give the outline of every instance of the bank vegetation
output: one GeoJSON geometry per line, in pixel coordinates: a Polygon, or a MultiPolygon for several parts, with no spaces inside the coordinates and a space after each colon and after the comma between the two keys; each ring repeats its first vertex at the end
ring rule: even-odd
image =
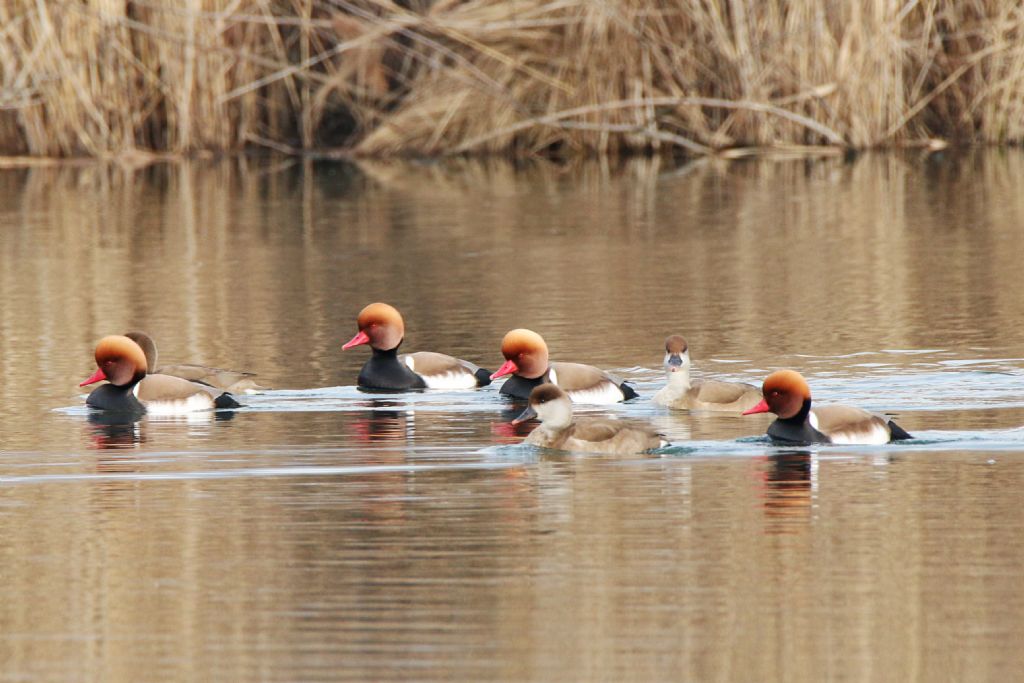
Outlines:
{"type": "Polygon", "coordinates": [[[378,156],[480,153],[567,155],[677,150],[689,153],[740,155],[763,149],[814,150],[976,142],[1017,143],[1024,139],[1024,12],[1021,4],[986,0],[730,0],[407,0],[399,4],[384,0],[8,0],[0,3],[0,154],[55,157],[224,152],[259,147],[295,152],[316,150],[378,156]]]}

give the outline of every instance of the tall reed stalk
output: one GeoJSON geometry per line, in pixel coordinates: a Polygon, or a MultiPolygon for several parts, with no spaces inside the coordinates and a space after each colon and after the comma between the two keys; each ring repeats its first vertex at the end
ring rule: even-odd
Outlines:
{"type": "Polygon", "coordinates": [[[936,0],[615,0],[330,0],[8,0],[0,5],[0,153],[57,156],[237,150],[255,144],[289,151],[339,145],[362,155],[430,155],[460,153],[613,153],[680,148],[696,155],[768,147],[866,147],[923,143],[933,140],[1021,142],[1024,134],[1024,8],[1015,2],[936,0]]]}

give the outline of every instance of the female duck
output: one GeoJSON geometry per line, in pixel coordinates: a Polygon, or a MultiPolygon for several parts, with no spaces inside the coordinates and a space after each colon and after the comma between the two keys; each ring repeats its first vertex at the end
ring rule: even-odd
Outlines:
{"type": "Polygon", "coordinates": [[[149,335],[140,331],[130,331],[123,335],[136,342],[144,351],[149,372],[155,374],[169,375],[205,385],[231,393],[256,393],[266,389],[255,382],[256,373],[235,371],[194,364],[179,364],[157,368],[158,353],[155,343],[149,335]]]}
{"type": "Polygon", "coordinates": [[[523,442],[544,448],[572,451],[613,454],[628,454],[644,452],[667,445],[661,434],[644,425],[609,419],[590,418],[573,421],[572,402],[566,392],[554,384],[546,383],[535,388],[530,392],[528,408],[513,421],[515,425],[536,416],[542,422],[523,442]]]}
{"type": "Polygon", "coordinates": [[[451,389],[480,387],[490,383],[489,372],[467,361],[443,354],[431,352],[420,352],[398,355],[397,350],[404,337],[404,322],[398,310],[386,303],[373,303],[362,309],[357,319],[358,333],[341,348],[345,350],[364,344],[369,344],[373,355],[363,366],[356,381],[359,387],[391,391],[428,388],[451,389]]]}
{"type": "Polygon", "coordinates": [[[666,339],[664,365],[668,383],[651,398],[654,402],[673,409],[695,410],[740,413],[757,405],[763,398],[760,390],[752,384],[711,380],[691,382],[690,375],[690,359],[687,342],[682,336],[672,335],[666,339]]]}
{"type": "Polygon", "coordinates": [[[745,411],[744,415],[767,412],[775,413],[779,417],[770,425],[767,434],[773,441],[786,444],[811,444],[822,443],[845,444],[881,444],[914,438],[893,421],[855,407],[832,405],[812,409],[810,388],[800,373],[791,370],[780,370],[769,375],[764,382],[762,391],[764,398],[758,405],[745,411]]]}
{"type": "Polygon", "coordinates": [[[130,413],[175,414],[218,408],[232,408],[240,406],[228,393],[179,378],[160,374],[147,374],[148,367],[145,352],[134,340],[122,335],[112,335],[99,340],[95,350],[97,371],[78,386],[85,386],[104,380],[109,383],[97,387],[89,395],[85,403],[91,407],[104,410],[130,413]]]}
{"type": "Polygon", "coordinates": [[[508,332],[503,339],[501,349],[506,361],[489,379],[494,379],[510,374],[514,375],[501,386],[500,393],[516,398],[527,399],[535,387],[545,383],[550,383],[561,387],[575,403],[609,404],[638,397],[636,391],[621,379],[594,366],[563,362],[549,362],[548,348],[544,340],[539,334],[527,329],[515,329],[508,332]]]}

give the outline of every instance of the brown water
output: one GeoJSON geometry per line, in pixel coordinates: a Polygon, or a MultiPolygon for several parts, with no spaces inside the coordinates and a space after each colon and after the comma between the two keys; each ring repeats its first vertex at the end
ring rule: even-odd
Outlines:
{"type": "Polygon", "coordinates": [[[1024,154],[1016,151],[954,156],[867,156],[854,161],[530,166],[473,163],[342,166],[251,160],[121,169],[94,166],[0,171],[0,573],[0,680],[468,680],[538,681],[773,680],[1011,680],[1024,671],[1024,427],[1024,274],[1024,154]],[[367,350],[341,351],[362,305],[387,299],[406,313],[406,348],[449,351],[495,369],[503,332],[524,325],[544,334],[555,358],[613,367],[636,383],[641,400],[583,412],[647,418],[671,436],[674,445],[654,456],[590,457],[544,453],[519,445],[496,389],[385,396],[360,393],[351,386],[367,350]],[[688,336],[697,374],[758,382],[770,369],[795,366],[807,375],[817,398],[889,411],[918,439],[898,446],[779,450],[759,439],[770,420],[670,413],[646,400],[661,384],[661,340],[672,331],[688,336]],[[257,371],[275,391],[245,398],[247,408],[215,416],[106,425],[87,415],[77,383],[91,373],[95,340],[133,327],[152,333],[166,362],[196,361],[257,371]]]}

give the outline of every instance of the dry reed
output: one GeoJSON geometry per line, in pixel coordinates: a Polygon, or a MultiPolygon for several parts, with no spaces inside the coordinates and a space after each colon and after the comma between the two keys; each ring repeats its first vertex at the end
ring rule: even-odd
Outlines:
{"type": "Polygon", "coordinates": [[[1024,7],[992,0],[862,0],[846,3],[811,0],[618,0],[424,0],[395,4],[388,0],[192,0],[174,4],[148,0],[10,0],[0,4],[0,153],[56,156],[227,151],[258,144],[288,151],[341,146],[363,155],[433,155],[457,153],[580,154],[682,149],[692,153],[742,155],[761,148],[867,147],[926,143],[932,139],[1017,143],[1024,139],[1024,7]]]}

